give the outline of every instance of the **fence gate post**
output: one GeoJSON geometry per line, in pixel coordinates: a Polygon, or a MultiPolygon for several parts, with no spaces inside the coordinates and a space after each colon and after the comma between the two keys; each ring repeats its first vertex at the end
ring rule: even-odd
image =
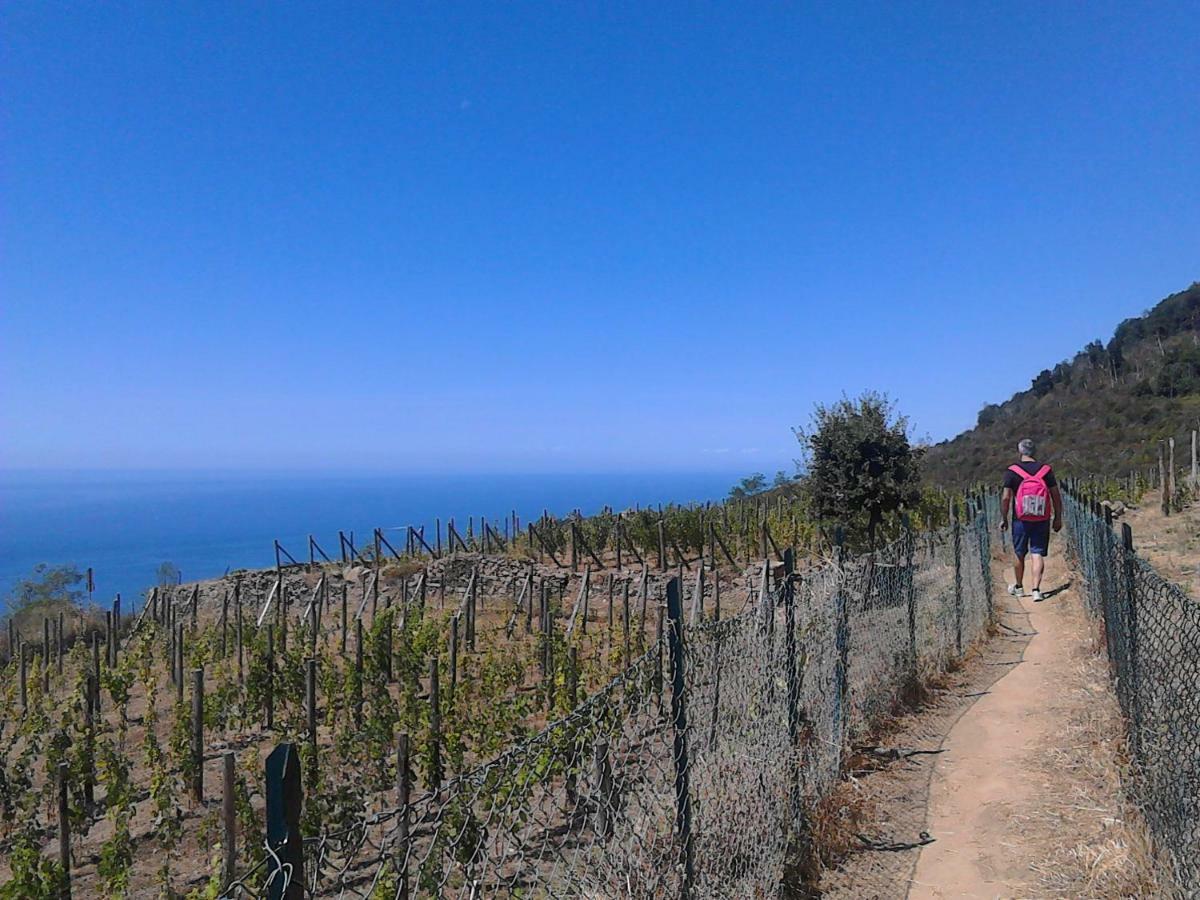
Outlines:
{"type": "Polygon", "coordinates": [[[683,879],[680,894],[682,900],[690,899],[694,885],[694,850],[691,831],[692,821],[690,794],[690,766],[687,733],[688,728],[685,677],[685,654],[681,602],[681,582],[676,576],[667,583],[667,633],[670,661],[671,685],[671,713],[674,741],[676,816],[676,831],[679,838],[683,879]]]}
{"type": "Polygon", "coordinates": [[[266,887],[268,900],[304,900],[304,891],[302,840],[300,825],[302,791],[299,755],[295,744],[283,743],[276,746],[266,760],[266,815],[268,854],[266,887]]]}

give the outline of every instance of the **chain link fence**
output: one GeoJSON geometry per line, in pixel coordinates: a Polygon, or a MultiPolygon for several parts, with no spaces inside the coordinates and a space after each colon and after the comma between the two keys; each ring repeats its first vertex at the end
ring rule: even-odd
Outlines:
{"type": "MultiPolygon", "coordinates": [[[[666,583],[656,640],[627,669],[565,716],[482,766],[412,791],[411,799],[325,834],[303,838],[303,863],[283,862],[270,847],[265,863],[227,888],[223,897],[718,897],[761,898],[782,896],[788,883],[798,887],[814,850],[810,814],[841,778],[847,755],[920,687],[986,633],[991,620],[989,511],[982,500],[969,504],[966,518],[937,533],[917,536],[910,532],[877,552],[849,559],[838,557],[800,571],[787,552],[783,563],[764,562],[758,583],[734,616],[703,608],[703,595],[685,600],[679,578],[666,583]]],[[[400,798],[410,796],[408,767],[400,767],[400,798]]]]}
{"type": "Polygon", "coordinates": [[[1136,553],[1131,528],[1123,523],[1118,531],[1101,505],[1068,486],[1064,493],[1067,523],[1067,547],[1083,577],[1089,613],[1103,626],[1105,646],[1118,699],[1126,720],[1133,763],[1132,796],[1143,811],[1157,847],[1172,869],[1179,887],[1188,896],[1200,896],[1200,604],[1177,585],[1164,579],[1136,553]]]}

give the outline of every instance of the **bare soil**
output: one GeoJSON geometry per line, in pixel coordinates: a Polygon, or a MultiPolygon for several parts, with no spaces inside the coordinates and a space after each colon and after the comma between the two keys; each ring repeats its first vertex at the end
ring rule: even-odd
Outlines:
{"type": "Polygon", "coordinates": [[[1042,604],[1010,597],[1004,590],[1012,576],[1008,561],[993,560],[999,626],[993,636],[971,649],[963,665],[932,686],[922,706],[876,740],[897,758],[881,764],[878,752],[862,756],[840,793],[845,843],[851,850],[838,867],[821,877],[821,897],[870,900],[1065,897],[1111,898],[1163,896],[1163,886],[1157,882],[1143,823],[1127,802],[1120,783],[1125,760],[1122,722],[1074,576],[1059,556],[1049,558],[1044,588],[1060,590],[1042,604]]]}
{"type": "Polygon", "coordinates": [[[1200,598],[1200,502],[1194,501],[1182,511],[1165,517],[1161,511],[1161,494],[1157,491],[1146,492],[1137,508],[1126,511],[1122,520],[1129,523],[1133,533],[1135,550],[1164,577],[1180,585],[1192,598],[1200,598]]]}
{"type": "MultiPolygon", "coordinates": [[[[1008,627],[1024,632],[1029,642],[1012,657],[1007,673],[964,714],[946,738],[945,752],[934,764],[926,829],[936,840],[923,849],[912,878],[911,898],[1094,897],[1162,896],[1153,875],[1144,828],[1123,797],[1119,776],[1124,764],[1123,729],[1101,660],[1095,655],[1093,630],[1083,611],[1074,576],[1059,556],[1051,555],[1043,588],[1059,591],[1043,603],[1007,598],[1008,627]]],[[[999,591],[1008,580],[1006,569],[995,578],[999,591]]]]}

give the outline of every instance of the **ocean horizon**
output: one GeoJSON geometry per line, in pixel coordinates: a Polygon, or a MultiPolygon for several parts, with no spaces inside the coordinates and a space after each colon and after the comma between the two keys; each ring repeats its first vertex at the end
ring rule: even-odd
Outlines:
{"type": "Polygon", "coordinates": [[[353,533],[358,547],[369,543],[375,527],[402,541],[405,526],[433,528],[453,517],[464,534],[468,517],[485,517],[501,530],[504,517],[514,510],[523,524],[546,510],[560,516],[578,508],[586,515],[603,509],[721,500],[745,472],[685,472],[434,474],[426,475],[172,471],[10,471],[0,472],[0,611],[6,610],[13,587],[40,563],[93,568],[96,603],[107,603],[119,593],[126,609],[139,606],[144,592],[156,583],[159,565],[167,561],[178,567],[184,582],[217,577],[232,569],[274,566],[274,539],[299,559],[307,559],[310,533],[332,559],[338,554],[338,530],[353,533]]]}

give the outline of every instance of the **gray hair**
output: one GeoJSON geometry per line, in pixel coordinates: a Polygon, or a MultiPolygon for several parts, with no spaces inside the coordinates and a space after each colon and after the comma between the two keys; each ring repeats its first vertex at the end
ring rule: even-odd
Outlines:
{"type": "Polygon", "coordinates": [[[1027,456],[1034,456],[1036,447],[1034,441],[1028,438],[1021,440],[1018,445],[1018,450],[1020,454],[1027,456]]]}

